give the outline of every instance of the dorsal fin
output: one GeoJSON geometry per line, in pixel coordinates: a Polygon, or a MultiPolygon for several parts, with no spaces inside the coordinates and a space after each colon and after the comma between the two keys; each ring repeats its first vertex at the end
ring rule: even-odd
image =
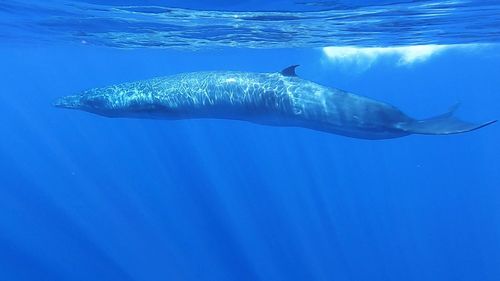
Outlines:
{"type": "Polygon", "coordinates": [[[280,72],[283,76],[297,76],[295,70],[299,65],[292,65],[284,69],[280,72]]]}

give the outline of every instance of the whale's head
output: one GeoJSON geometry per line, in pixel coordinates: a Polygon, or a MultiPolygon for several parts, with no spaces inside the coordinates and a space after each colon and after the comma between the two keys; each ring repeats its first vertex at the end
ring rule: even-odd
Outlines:
{"type": "Polygon", "coordinates": [[[53,102],[53,106],[60,108],[75,109],[89,112],[101,115],[108,116],[112,116],[116,115],[117,109],[110,97],[111,96],[104,95],[94,94],[90,92],[84,92],[84,93],[76,95],[65,96],[58,98],[53,102]]]}

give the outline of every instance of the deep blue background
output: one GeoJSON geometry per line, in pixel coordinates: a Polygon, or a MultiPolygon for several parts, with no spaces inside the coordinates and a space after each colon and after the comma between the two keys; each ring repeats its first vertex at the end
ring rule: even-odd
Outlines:
{"type": "Polygon", "coordinates": [[[426,117],[443,112],[456,101],[463,102],[459,115],[470,121],[484,121],[500,117],[500,59],[498,47],[471,52],[448,51],[420,64],[401,67],[392,59],[381,60],[365,72],[327,62],[320,50],[229,50],[211,51],[123,50],[87,47],[23,46],[0,49],[0,251],[0,280],[465,280],[500,280],[500,126],[496,124],[472,133],[450,136],[416,136],[384,141],[364,141],[297,128],[275,128],[234,121],[212,120],[167,121],[157,120],[110,119],[82,112],[57,109],[50,106],[53,99],[89,88],[187,71],[229,69],[251,71],[276,71],[291,64],[300,63],[299,76],[389,102],[416,117],[426,117]]]}

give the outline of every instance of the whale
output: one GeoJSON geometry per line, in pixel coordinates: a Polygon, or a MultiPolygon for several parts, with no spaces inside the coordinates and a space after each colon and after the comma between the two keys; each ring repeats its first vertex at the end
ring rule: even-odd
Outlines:
{"type": "Polygon", "coordinates": [[[74,95],[60,97],[52,103],[55,107],[81,110],[108,117],[143,118],[173,120],[202,118],[240,120],[269,126],[300,127],[355,138],[374,140],[396,138],[414,134],[435,135],[447,135],[473,131],[496,122],[495,120],[477,124],[466,122],[454,117],[458,105],[453,106],[447,113],[424,119],[414,119],[392,105],[339,89],[325,86],[299,77],[296,73],[297,65],[292,65],[278,72],[263,73],[234,71],[207,71],[184,73],[86,90],[74,95]]]}

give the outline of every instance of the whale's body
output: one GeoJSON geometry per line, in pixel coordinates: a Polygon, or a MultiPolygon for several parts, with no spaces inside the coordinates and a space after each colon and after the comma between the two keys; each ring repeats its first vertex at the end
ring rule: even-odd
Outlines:
{"type": "Polygon", "coordinates": [[[493,121],[477,125],[461,121],[451,116],[453,111],[436,117],[424,120],[416,120],[407,116],[394,106],[333,88],[327,87],[295,76],[295,65],[280,72],[274,73],[261,73],[226,71],[218,71],[186,73],[88,90],[78,95],[62,97],[55,101],[55,106],[82,110],[109,117],[126,117],[172,119],[206,118],[243,120],[266,125],[302,127],[356,138],[371,139],[382,139],[400,137],[412,134],[450,134],[471,131],[493,123],[493,121]]]}

